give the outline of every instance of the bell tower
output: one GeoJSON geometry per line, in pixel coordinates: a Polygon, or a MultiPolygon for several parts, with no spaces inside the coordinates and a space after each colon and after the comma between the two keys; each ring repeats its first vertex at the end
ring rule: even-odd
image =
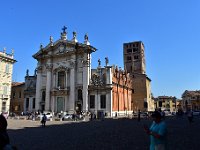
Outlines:
{"type": "Polygon", "coordinates": [[[135,41],[137,42],[124,43],[123,46],[124,62],[124,66],[128,73],[135,73],[142,74],[146,74],[146,66],[145,59],[144,48],[144,44],[140,41],[135,41]]]}

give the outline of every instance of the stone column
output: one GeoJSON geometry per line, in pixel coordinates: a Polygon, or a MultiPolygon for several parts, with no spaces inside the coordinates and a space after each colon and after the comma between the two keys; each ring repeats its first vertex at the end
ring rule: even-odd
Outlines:
{"type": "Polygon", "coordinates": [[[65,89],[67,89],[68,83],[68,69],[66,69],[65,74],[65,89]]]}
{"type": "Polygon", "coordinates": [[[53,75],[53,80],[52,85],[53,83],[53,88],[56,88],[56,72],[54,72],[53,75]]]}
{"type": "Polygon", "coordinates": [[[51,111],[54,112],[55,112],[56,108],[55,110],[55,96],[52,96],[52,97],[51,101],[52,99],[51,104],[51,111]]]}
{"type": "Polygon", "coordinates": [[[96,95],[95,98],[95,113],[96,111],[96,114],[99,109],[99,94],[98,93],[94,94],[96,95]]]}
{"type": "Polygon", "coordinates": [[[50,96],[51,89],[51,85],[52,81],[51,76],[52,65],[51,64],[46,66],[47,75],[46,79],[47,77],[46,82],[46,94],[45,107],[45,111],[50,111],[51,110],[50,106],[51,102],[51,94],[50,96]]]}
{"type": "Polygon", "coordinates": [[[83,91],[82,89],[83,93],[82,91],[83,97],[83,111],[86,112],[88,111],[88,92],[89,78],[89,61],[87,60],[88,61],[83,61],[83,91]]]}
{"type": "Polygon", "coordinates": [[[40,110],[41,109],[40,105],[41,99],[41,94],[42,80],[42,66],[38,66],[37,69],[37,75],[36,90],[36,96],[35,107],[36,111],[40,110]]]}
{"type": "Polygon", "coordinates": [[[76,63],[72,62],[69,64],[71,65],[70,74],[70,88],[69,103],[69,112],[73,113],[75,109],[75,105],[74,107],[75,103],[75,64],[76,63]]]}
{"type": "Polygon", "coordinates": [[[109,94],[107,94],[106,99],[106,107],[109,113],[109,114],[107,115],[112,116],[112,99],[113,101],[112,94],[112,89],[111,91],[110,89],[109,94]]]}

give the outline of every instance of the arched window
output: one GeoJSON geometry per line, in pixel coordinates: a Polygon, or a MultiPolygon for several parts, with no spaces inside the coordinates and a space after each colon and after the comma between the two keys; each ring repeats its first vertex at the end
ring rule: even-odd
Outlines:
{"type": "Polygon", "coordinates": [[[65,85],[65,72],[64,71],[60,71],[59,73],[58,71],[58,75],[57,86],[58,87],[61,89],[64,89],[65,85]]]}

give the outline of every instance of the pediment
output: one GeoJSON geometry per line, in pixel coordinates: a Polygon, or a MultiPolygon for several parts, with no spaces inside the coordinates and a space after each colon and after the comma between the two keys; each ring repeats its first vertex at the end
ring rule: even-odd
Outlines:
{"type": "Polygon", "coordinates": [[[96,50],[97,49],[93,47],[85,44],[79,43],[78,42],[76,43],[72,41],[66,40],[61,40],[61,39],[53,43],[50,43],[45,47],[44,48],[41,46],[40,50],[35,54],[33,56],[35,59],[39,59],[44,58],[51,56],[56,56],[60,55],[73,53],[78,50],[78,52],[83,53],[81,52],[85,52],[85,50],[91,53],[91,52],[95,52],[96,50]]]}

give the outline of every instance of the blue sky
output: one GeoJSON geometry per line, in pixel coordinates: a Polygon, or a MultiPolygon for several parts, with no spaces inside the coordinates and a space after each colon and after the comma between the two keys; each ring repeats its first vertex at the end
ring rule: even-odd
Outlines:
{"type": "Polygon", "coordinates": [[[92,54],[92,67],[96,68],[98,57],[104,62],[104,57],[109,57],[110,64],[114,64],[123,68],[123,43],[134,41],[143,41],[145,48],[147,74],[152,80],[152,92],[155,97],[163,95],[174,96],[180,98],[182,93],[186,90],[199,90],[200,84],[200,58],[199,60],[200,52],[200,0],[194,0],[190,1],[186,0],[102,0],[69,0],[36,0],[32,1],[22,0],[4,0],[0,2],[0,16],[1,20],[0,27],[0,50],[6,47],[9,54],[12,48],[15,50],[15,58],[18,62],[14,66],[13,81],[24,81],[24,77],[27,69],[29,69],[32,75],[37,63],[31,56],[39,50],[40,43],[46,45],[49,41],[49,35],[53,36],[54,41],[60,38],[61,29],[64,25],[68,27],[68,38],[71,39],[73,30],[77,32],[77,37],[79,42],[83,42],[85,33],[88,33],[89,39],[91,44],[99,50],[92,54]]]}

